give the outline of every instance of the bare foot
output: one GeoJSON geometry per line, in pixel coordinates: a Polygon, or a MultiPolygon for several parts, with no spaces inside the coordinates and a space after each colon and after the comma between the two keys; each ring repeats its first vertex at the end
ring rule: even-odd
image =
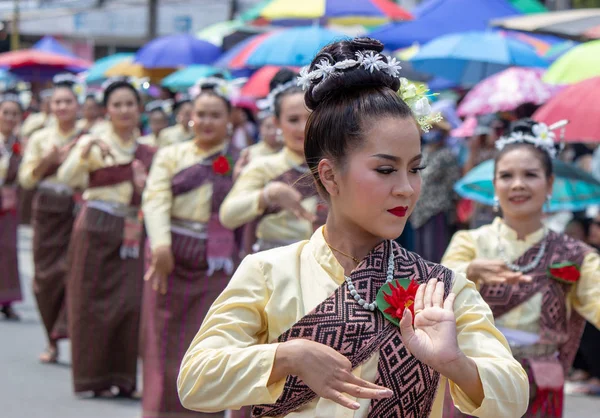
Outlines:
{"type": "Polygon", "coordinates": [[[57,345],[49,345],[46,349],[39,357],[39,359],[42,363],[47,364],[54,364],[58,362],[58,350],[56,346],[57,345]]]}

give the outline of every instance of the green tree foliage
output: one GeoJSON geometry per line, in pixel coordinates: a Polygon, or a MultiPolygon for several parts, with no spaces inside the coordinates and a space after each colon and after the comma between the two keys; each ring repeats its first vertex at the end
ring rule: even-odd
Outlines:
{"type": "Polygon", "coordinates": [[[572,0],[572,4],[573,8],[595,8],[600,7],[600,0],[572,0]]]}

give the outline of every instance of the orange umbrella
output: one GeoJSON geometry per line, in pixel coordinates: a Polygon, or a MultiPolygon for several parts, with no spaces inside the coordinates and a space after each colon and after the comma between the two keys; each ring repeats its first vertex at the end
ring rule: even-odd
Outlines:
{"type": "Polygon", "coordinates": [[[158,68],[152,69],[144,68],[141,64],[135,63],[131,60],[127,60],[119,63],[105,71],[104,75],[108,77],[119,76],[127,76],[139,78],[149,78],[151,82],[157,84],[164,78],[178,69],[174,68],[158,68]]]}
{"type": "Polygon", "coordinates": [[[92,64],[92,62],[75,57],[71,57],[63,55],[31,49],[22,50],[0,53],[0,66],[10,70],[27,67],[42,67],[65,68],[65,69],[74,67],[84,69],[89,68],[92,64]]]}

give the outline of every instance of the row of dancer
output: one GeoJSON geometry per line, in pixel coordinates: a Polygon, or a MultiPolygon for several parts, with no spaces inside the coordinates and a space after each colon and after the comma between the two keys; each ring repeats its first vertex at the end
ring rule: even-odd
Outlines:
{"type": "MultiPolygon", "coordinates": [[[[319,207],[315,189],[292,185],[308,173],[303,157],[303,130],[309,113],[302,104],[302,95],[289,71],[283,71],[275,78],[269,107],[261,116],[262,142],[241,151],[231,145],[233,108],[230,100],[236,91],[220,78],[201,82],[199,94],[189,104],[192,110],[189,123],[182,122],[193,130],[193,138],[184,138],[159,150],[147,144],[138,132],[141,99],[135,87],[126,81],[115,81],[105,89],[103,102],[108,118],[104,129],[89,134],[77,128],[78,101],[71,83],[58,83],[51,94],[52,116],[56,121],[32,135],[12,184],[35,190],[33,217],[35,278],[34,291],[49,343],[41,358],[45,363],[58,361],[58,340],[70,337],[75,393],[88,392],[98,396],[135,396],[137,355],[144,359],[144,414],[154,416],[185,411],[177,398],[176,379],[180,361],[212,302],[225,287],[237,261],[238,250],[288,244],[311,236],[319,207]],[[252,213],[248,213],[248,194],[253,194],[252,213]]],[[[16,220],[9,239],[16,258],[16,220]]],[[[15,262],[11,278],[19,278],[15,262]]],[[[13,221],[3,215],[2,221],[13,221]]]]}

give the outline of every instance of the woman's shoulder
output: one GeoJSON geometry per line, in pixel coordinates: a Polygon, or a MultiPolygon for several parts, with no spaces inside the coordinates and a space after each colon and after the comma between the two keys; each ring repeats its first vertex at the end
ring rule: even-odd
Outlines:
{"type": "Polygon", "coordinates": [[[245,168],[243,172],[260,172],[270,177],[275,177],[280,174],[286,170],[285,158],[281,152],[277,152],[279,153],[268,155],[263,155],[252,158],[248,164],[245,168]]]}
{"type": "Polygon", "coordinates": [[[242,262],[245,265],[260,270],[266,279],[271,282],[279,282],[296,276],[294,272],[299,270],[303,250],[309,241],[305,240],[293,244],[268,250],[263,251],[246,256],[242,262]]]}

